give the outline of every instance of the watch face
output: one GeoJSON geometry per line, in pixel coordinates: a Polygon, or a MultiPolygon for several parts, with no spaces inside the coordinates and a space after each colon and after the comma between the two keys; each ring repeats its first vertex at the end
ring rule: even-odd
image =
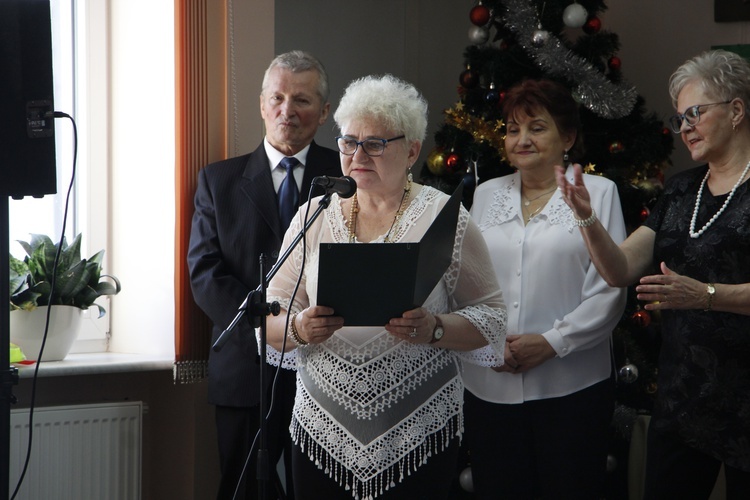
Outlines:
{"type": "Polygon", "coordinates": [[[433,335],[434,340],[438,340],[441,339],[444,333],[444,331],[442,327],[438,327],[434,330],[433,335]]]}
{"type": "Polygon", "coordinates": [[[715,287],[712,285],[708,285],[707,290],[709,294],[714,294],[715,292],[715,287]]]}

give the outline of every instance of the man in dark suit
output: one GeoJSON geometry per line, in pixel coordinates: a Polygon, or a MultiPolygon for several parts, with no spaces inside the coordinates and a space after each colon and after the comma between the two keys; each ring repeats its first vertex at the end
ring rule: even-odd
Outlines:
{"type": "MultiPolygon", "coordinates": [[[[259,255],[268,256],[267,272],[278,257],[280,245],[289,221],[283,221],[280,212],[286,211],[281,200],[292,190],[297,207],[307,199],[313,177],[321,175],[341,176],[339,152],[317,145],[313,140],[316,131],[327,119],[330,109],[327,75],[321,63],[310,55],[299,50],[277,56],[265,72],[260,99],[260,108],[266,130],[265,140],[253,153],[207,165],[199,174],[188,256],[193,295],[197,303],[213,321],[212,344],[231,322],[242,302],[260,284],[259,255]],[[291,157],[296,158],[290,179],[282,165],[291,157]]],[[[234,498],[235,488],[239,485],[238,499],[257,498],[259,490],[256,475],[257,443],[243,476],[242,471],[260,424],[259,401],[259,376],[261,365],[255,335],[248,320],[244,318],[231,333],[229,340],[219,352],[209,352],[209,402],[215,405],[222,478],[218,496],[221,500],[234,498]]],[[[268,421],[268,447],[270,480],[266,484],[267,498],[292,498],[289,453],[284,453],[288,479],[286,497],[280,496],[276,465],[283,449],[291,444],[288,430],[295,391],[295,373],[288,370],[281,370],[275,394],[273,412],[268,421]]],[[[272,370],[266,368],[265,375],[269,404],[272,370]]]]}

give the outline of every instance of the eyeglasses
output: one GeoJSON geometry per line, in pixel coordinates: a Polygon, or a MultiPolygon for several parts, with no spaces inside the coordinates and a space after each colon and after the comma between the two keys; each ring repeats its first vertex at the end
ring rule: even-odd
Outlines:
{"type": "Polygon", "coordinates": [[[682,114],[676,114],[669,119],[669,121],[671,128],[674,133],[680,133],[683,120],[690,126],[695,126],[700,120],[701,113],[699,108],[709,106],[727,104],[731,102],[731,101],[727,101],[705,104],[695,105],[690,107],[682,114]]]}
{"type": "Polygon", "coordinates": [[[386,144],[392,141],[405,138],[405,135],[402,135],[389,139],[372,138],[357,142],[355,138],[348,136],[340,136],[336,137],[338,148],[341,153],[347,155],[354,155],[361,144],[365,153],[371,157],[381,156],[385,150],[386,144]]]}

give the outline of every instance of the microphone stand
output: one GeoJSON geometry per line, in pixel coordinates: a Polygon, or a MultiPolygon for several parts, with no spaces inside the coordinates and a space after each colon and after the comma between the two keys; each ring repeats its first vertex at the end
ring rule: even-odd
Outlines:
{"type": "MultiPolygon", "coordinates": [[[[241,321],[245,314],[249,314],[248,318],[254,328],[260,328],[260,374],[259,378],[260,390],[259,408],[260,414],[259,446],[257,454],[257,478],[259,482],[259,498],[265,498],[265,490],[269,475],[268,452],[266,448],[267,437],[265,375],[266,369],[267,335],[266,318],[268,314],[279,315],[280,307],[277,301],[270,305],[266,301],[267,283],[272,279],[311,226],[317,218],[329,205],[333,191],[327,190],[326,194],[322,197],[316,210],[285,251],[264,277],[264,269],[265,255],[261,255],[260,262],[261,283],[255,290],[251,291],[240,306],[237,314],[228,327],[223,331],[212,347],[215,352],[219,352],[229,339],[236,325],[241,321]]],[[[278,491],[281,496],[284,491],[278,491]]]]}
{"type": "Polygon", "coordinates": [[[280,313],[280,306],[277,301],[270,305],[266,301],[267,284],[268,278],[264,275],[266,256],[261,253],[260,260],[260,271],[261,277],[260,292],[256,290],[250,293],[250,314],[249,319],[254,327],[260,327],[260,354],[261,360],[259,374],[259,383],[260,387],[259,402],[260,423],[259,438],[259,445],[257,455],[257,474],[259,499],[266,499],[266,487],[269,476],[268,451],[266,447],[267,435],[267,424],[265,416],[267,403],[266,404],[265,378],[267,366],[266,359],[267,342],[266,335],[266,317],[270,313],[275,316],[280,313]]]}
{"type": "MultiPolygon", "coordinates": [[[[279,258],[275,264],[270,270],[266,276],[266,281],[270,281],[277,272],[281,266],[287,259],[296,246],[323,210],[329,206],[332,192],[327,192],[325,196],[320,200],[318,207],[309,219],[306,225],[297,235],[283,254],[279,258]]],[[[249,303],[253,297],[253,293],[261,291],[262,284],[256,288],[255,292],[250,292],[238,309],[238,312],[230,324],[220,335],[212,347],[215,352],[219,352],[227,342],[233,330],[245,314],[249,303]]]]}

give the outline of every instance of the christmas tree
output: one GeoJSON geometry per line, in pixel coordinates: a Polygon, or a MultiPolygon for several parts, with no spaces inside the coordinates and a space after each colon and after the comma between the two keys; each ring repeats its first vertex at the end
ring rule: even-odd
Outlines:
{"type": "MultiPolygon", "coordinates": [[[[445,114],[445,121],[435,134],[435,147],[429,154],[420,174],[422,183],[450,192],[460,183],[464,184],[464,204],[470,208],[474,188],[481,182],[513,172],[504,154],[504,126],[501,111],[505,91],[524,78],[547,78],[565,84],[580,104],[585,154],[582,164],[586,173],[606,176],[617,184],[627,227],[631,232],[644,221],[661,191],[665,170],[674,145],[671,132],[656,115],[646,110],[644,101],[622,76],[618,35],[606,30],[600,16],[606,9],[605,2],[596,0],[484,0],[467,6],[470,27],[468,35],[470,44],[464,54],[464,65],[458,73],[458,100],[445,114]]],[[[626,498],[627,451],[632,425],[638,413],[649,413],[656,386],[655,364],[658,353],[658,316],[640,308],[633,290],[629,290],[627,307],[613,338],[618,385],[609,468],[611,472],[609,498],[626,498]]],[[[466,494],[466,470],[460,470],[461,496],[466,494]]]]}

